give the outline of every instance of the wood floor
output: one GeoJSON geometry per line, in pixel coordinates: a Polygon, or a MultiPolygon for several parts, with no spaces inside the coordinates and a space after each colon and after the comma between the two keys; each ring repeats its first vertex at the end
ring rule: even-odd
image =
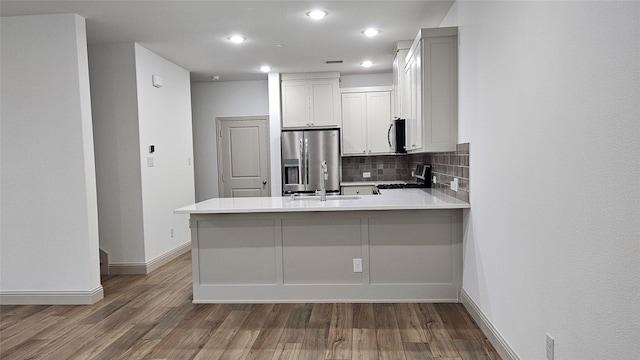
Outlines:
{"type": "Polygon", "coordinates": [[[115,275],[102,278],[106,298],[96,304],[88,306],[0,306],[0,359],[110,359],[378,359],[438,359],[442,360],[499,359],[498,355],[462,306],[458,304],[304,304],[195,305],[191,303],[191,254],[186,254],[148,275],[115,275]]]}

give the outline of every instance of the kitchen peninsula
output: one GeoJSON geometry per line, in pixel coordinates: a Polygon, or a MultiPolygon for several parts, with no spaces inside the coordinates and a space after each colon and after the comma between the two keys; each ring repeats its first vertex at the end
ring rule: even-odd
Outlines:
{"type": "Polygon", "coordinates": [[[469,204],[430,189],[380,190],[380,195],[345,196],[327,197],[327,202],[311,197],[216,198],[175,210],[176,214],[189,214],[192,239],[193,281],[193,303],[323,302],[377,302],[458,301],[462,277],[462,209],[469,208],[469,204]]]}

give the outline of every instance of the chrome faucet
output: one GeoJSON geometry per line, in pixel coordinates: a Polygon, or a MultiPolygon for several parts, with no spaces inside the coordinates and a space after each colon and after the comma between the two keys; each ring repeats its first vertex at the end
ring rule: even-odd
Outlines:
{"type": "Polygon", "coordinates": [[[323,161],[321,165],[321,177],[322,177],[321,181],[321,185],[320,200],[322,201],[326,201],[326,185],[325,183],[327,179],[328,181],[328,170],[326,161],[323,161]]]}

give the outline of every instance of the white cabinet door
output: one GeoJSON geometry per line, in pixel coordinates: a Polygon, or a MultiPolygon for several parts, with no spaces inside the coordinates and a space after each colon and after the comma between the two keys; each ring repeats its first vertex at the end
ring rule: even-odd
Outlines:
{"type": "MultiPolygon", "coordinates": [[[[312,79],[297,79],[283,80],[281,84],[282,108],[282,124],[284,128],[325,127],[340,127],[340,112],[339,77],[330,77],[332,78],[312,79]]],[[[305,76],[312,76],[311,73],[305,76]]]]}
{"type": "Polygon", "coordinates": [[[388,142],[388,133],[391,117],[391,97],[390,92],[372,92],[366,94],[367,112],[367,149],[369,154],[382,154],[389,153],[391,149],[388,142]]]}
{"type": "Polygon", "coordinates": [[[425,38],[422,42],[422,57],[430,61],[424,60],[422,69],[423,93],[422,123],[424,124],[423,132],[423,150],[429,152],[454,151],[457,140],[457,36],[442,36],[441,37],[425,38]]]}
{"type": "Polygon", "coordinates": [[[342,133],[343,155],[361,155],[390,154],[391,150],[388,144],[388,133],[391,117],[391,94],[389,90],[386,91],[354,92],[342,93],[342,133]]]}
{"type": "Polygon", "coordinates": [[[399,49],[397,52],[393,62],[393,89],[391,94],[392,100],[391,99],[392,105],[391,112],[392,118],[403,118],[402,111],[404,90],[405,92],[404,83],[404,72],[405,60],[409,50],[407,49],[399,49]]]}
{"type": "Polygon", "coordinates": [[[407,131],[407,152],[443,152],[455,150],[457,141],[457,28],[435,28],[433,29],[421,29],[406,59],[405,71],[406,91],[402,94],[407,96],[403,103],[408,109],[402,108],[403,115],[406,119],[407,131]]]}
{"type": "Polygon", "coordinates": [[[414,51],[408,56],[405,68],[405,105],[406,105],[403,109],[406,122],[406,151],[418,151],[421,140],[421,129],[419,115],[419,104],[420,100],[419,95],[419,86],[418,67],[419,51],[414,51]]]}
{"type": "Polygon", "coordinates": [[[366,103],[367,99],[365,93],[350,93],[346,94],[342,94],[342,115],[343,119],[342,126],[342,139],[343,155],[360,155],[365,154],[367,149],[366,138],[366,123],[367,107],[366,103]]]}
{"type": "Polygon", "coordinates": [[[307,80],[291,80],[289,81],[283,81],[281,86],[282,98],[282,117],[283,127],[305,127],[310,125],[310,113],[309,88],[307,80]]]}
{"type": "Polygon", "coordinates": [[[321,80],[309,80],[309,87],[311,103],[311,125],[316,126],[325,126],[338,127],[340,110],[339,99],[338,79],[325,79],[321,80]]]}

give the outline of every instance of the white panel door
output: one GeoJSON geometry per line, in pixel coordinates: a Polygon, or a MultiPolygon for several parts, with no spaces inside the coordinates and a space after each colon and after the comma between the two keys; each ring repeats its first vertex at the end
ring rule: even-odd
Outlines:
{"type": "Polygon", "coordinates": [[[268,121],[266,117],[247,117],[245,118],[218,118],[218,162],[220,197],[259,197],[270,196],[270,187],[268,181],[270,177],[269,160],[269,143],[268,139],[269,133],[268,121]]]}

